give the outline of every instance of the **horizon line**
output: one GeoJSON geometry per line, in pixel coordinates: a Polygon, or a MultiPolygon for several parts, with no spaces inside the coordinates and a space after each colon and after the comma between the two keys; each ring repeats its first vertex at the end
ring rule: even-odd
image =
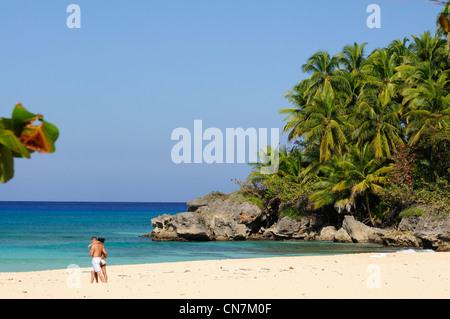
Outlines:
{"type": "Polygon", "coordinates": [[[187,203],[187,201],[87,201],[81,200],[77,201],[51,200],[40,200],[42,201],[28,200],[21,201],[15,200],[10,201],[4,200],[0,200],[0,204],[3,203],[138,203],[142,204],[153,203],[187,203]]]}

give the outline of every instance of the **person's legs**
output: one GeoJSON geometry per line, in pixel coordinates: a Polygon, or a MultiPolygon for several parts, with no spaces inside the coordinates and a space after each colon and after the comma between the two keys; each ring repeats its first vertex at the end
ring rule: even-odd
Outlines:
{"type": "Polygon", "coordinates": [[[95,271],[95,276],[98,283],[98,279],[99,277],[101,281],[104,282],[104,277],[103,277],[100,265],[100,258],[98,257],[94,257],[92,260],[92,269],[94,273],[95,271]]]}
{"type": "Polygon", "coordinates": [[[100,266],[100,262],[101,258],[99,257],[95,257],[93,258],[92,259],[92,270],[95,271],[95,275],[99,278],[101,282],[105,282],[105,278],[103,278],[102,270],[100,266]]]}
{"type": "Polygon", "coordinates": [[[97,271],[99,272],[96,272],[96,274],[100,279],[102,283],[105,283],[105,280],[101,271],[97,271]]]}
{"type": "Polygon", "coordinates": [[[98,277],[95,271],[93,269],[91,272],[91,283],[95,282],[94,281],[94,278],[97,284],[98,282],[98,277]]]}
{"type": "Polygon", "coordinates": [[[101,266],[103,276],[105,280],[105,284],[106,282],[107,284],[108,278],[106,271],[106,266],[101,266]]]}

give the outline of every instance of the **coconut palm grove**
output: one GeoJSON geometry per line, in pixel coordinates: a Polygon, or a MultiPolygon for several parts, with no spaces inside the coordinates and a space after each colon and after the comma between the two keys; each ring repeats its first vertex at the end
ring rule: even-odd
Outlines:
{"type": "MultiPolygon", "coordinates": [[[[285,94],[292,107],[278,110],[285,118],[284,134],[288,134],[289,144],[279,148],[279,169],[276,174],[264,175],[259,172],[264,164],[252,163],[253,171],[246,181],[237,183],[242,193],[250,197],[253,201],[270,209],[277,202],[278,214],[296,218],[307,212],[326,210],[342,215],[351,214],[370,225],[393,225],[401,216],[431,214],[438,216],[448,215],[450,204],[450,94],[449,53],[446,27],[439,24],[436,33],[426,32],[401,39],[395,39],[385,47],[369,52],[365,51],[367,43],[355,43],[344,47],[341,52],[334,54],[325,51],[315,52],[302,67],[302,71],[309,76],[285,94]]],[[[269,147],[266,156],[274,152],[269,147]]]]}

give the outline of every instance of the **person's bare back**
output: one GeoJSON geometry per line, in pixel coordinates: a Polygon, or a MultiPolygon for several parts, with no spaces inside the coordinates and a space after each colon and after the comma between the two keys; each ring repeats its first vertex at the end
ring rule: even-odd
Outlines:
{"type": "Polygon", "coordinates": [[[103,244],[99,242],[97,242],[92,244],[90,254],[93,258],[105,256],[103,257],[106,258],[107,254],[103,244]]]}

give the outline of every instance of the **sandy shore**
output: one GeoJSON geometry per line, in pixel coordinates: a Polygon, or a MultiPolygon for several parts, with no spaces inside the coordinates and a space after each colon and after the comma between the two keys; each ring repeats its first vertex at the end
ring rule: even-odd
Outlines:
{"type": "Polygon", "coordinates": [[[292,257],[188,262],[121,266],[108,266],[109,282],[105,284],[90,284],[90,269],[82,268],[77,271],[59,270],[19,273],[0,273],[0,298],[81,298],[118,298],[175,299],[188,298],[201,299],[205,298],[214,299],[244,298],[249,299],[266,298],[270,299],[289,298],[450,298],[450,253],[402,253],[387,254],[365,254],[307,257],[292,257]]]}

